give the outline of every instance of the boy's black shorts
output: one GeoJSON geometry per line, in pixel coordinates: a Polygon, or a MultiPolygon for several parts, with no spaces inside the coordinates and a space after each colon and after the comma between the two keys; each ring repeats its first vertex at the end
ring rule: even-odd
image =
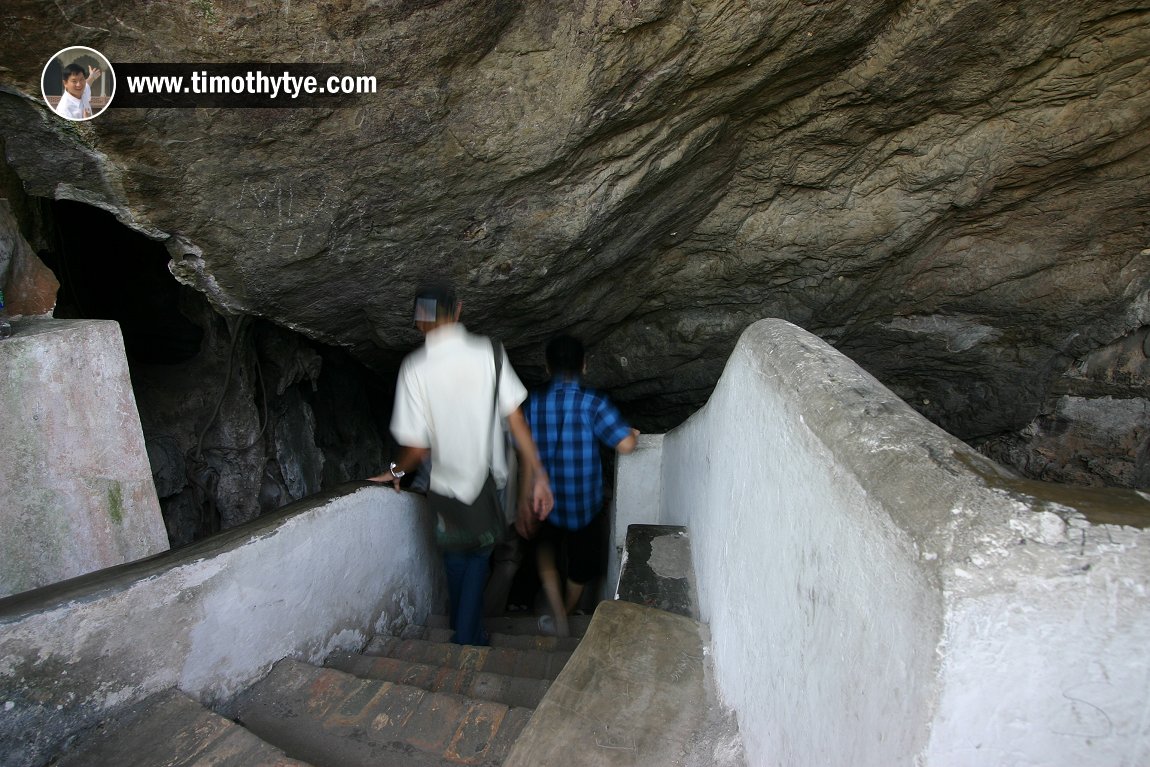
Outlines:
{"type": "Polygon", "coordinates": [[[601,512],[595,516],[587,526],[578,530],[571,530],[553,525],[546,520],[541,524],[536,537],[537,542],[541,544],[551,544],[556,550],[557,561],[562,561],[562,556],[566,558],[567,578],[576,584],[585,584],[605,573],[606,555],[606,542],[604,526],[607,514],[601,512]]]}

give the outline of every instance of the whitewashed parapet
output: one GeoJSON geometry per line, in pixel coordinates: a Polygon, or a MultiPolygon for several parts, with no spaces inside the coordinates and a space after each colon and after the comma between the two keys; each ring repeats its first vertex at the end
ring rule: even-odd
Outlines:
{"type": "MultiPolygon", "coordinates": [[[[1150,675],[1145,648],[1150,646],[1150,531],[1150,502],[1134,492],[1072,490],[1022,481],[925,420],[881,384],[823,341],[783,321],[766,320],[745,331],[708,405],[662,441],[659,521],[689,525],[703,618],[710,623],[718,682],[725,698],[738,712],[749,763],[800,765],[1138,765],[1150,763],[1150,675]]],[[[627,483],[628,461],[622,459],[619,482],[627,483]]]]}
{"type": "Polygon", "coordinates": [[[276,661],[288,656],[316,663],[335,650],[358,650],[372,634],[408,624],[423,624],[437,592],[438,569],[430,520],[417,496],[396,494],[389,487],[353,487],[330,495],[316,496],[186,548],[0,600],[0,762],[9,767],[43,765],[69,735],[157,691],[176,687],[208,704],[219,705],[264,675],[276,661]]]}

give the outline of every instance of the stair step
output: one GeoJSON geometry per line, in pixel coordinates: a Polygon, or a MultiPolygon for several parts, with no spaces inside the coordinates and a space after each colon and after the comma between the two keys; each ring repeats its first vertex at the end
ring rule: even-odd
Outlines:
{"type": "Polygon", "coordinates": [[[407,639],[380,635],[372,639],[362,654],[372,656],[385,656],[409,662],[528,678],[553,680],[560,672],[572,654],[570,650],[552,650],[520,649],[504,647],[480,647],[460,645],[423,639],[407,639]]]}
{"type": "MultiPolygon", "coordinates": [[[[621,601],[599,603],[595,622],[577,651],[538,708],[505,761],[505,767],[578,764],[582,767],[635,767],[639,765],[706,765],[710,767],[744,767],[746,761],[735,715],[719,699],[707,657],[708,633],[705,624],[670,612],[621,601]]],[[[848,758],[828,763],[853,763],[848,758]]]]}
{"type": "Polygon", "coordinates": [[[449,692],[508,705],[533,708],[537,706],[550,685],[550,680],[530,678],[478,671],[471,668],[453,668],[421,663],[413,663],[390,657],[370,656],[358,654],[340,653],[328,657],[325,666],[350,673],[361,678],[383,680],[436,692],[449,692]]]}
{"type": "MultiPolygon", "coordinates": [[[[539,617],[532,614],[511,615],[484,617],[484,624],[489,633],[495,634],[518,635],[537,635],[541,634],[538,624],[539,617]]],[[[592,615],[573,615],[568,617],[569,630],[572,637],[583,637],[591,621],[592,615]]],[[[445,615],[436,614],[428,616],[426,627],[438,629],[444,629],[449,628],[449,618],[445,615]]]]}
{"type": "Polygon", "coordinates": [[[119,767],[156,767],[160,765],[212,765],[216,767],[309,767],[306,763],[289,758],[282,751],[235,723],[216,714],[176,689],[149,697],[123,716],[97,726],[88,732],[56,763],[56,767],[91,767],[95,765],[115,765],[119,767]]]}
{"type": "MultiPolygon", "coordinates": [[[[559,637],[530,634],[519,635],[515,634],[489,633],[489,644],[493,647],[502,647],[529,650],[558,651],[574,651],[580,641],[578,637],[559,637]]],[[[417,626],[404,632],[404,638],[422,638],[430,641],[450,643],[453,632],[448,628],[424,627],[421,632],[417,626]]]]}
{"type": "Polygon", "coordinates": [[[430,767],[464,764],[492,767],[499,766],[533,711],[384,681],[360,678],[335,669],[318,667],[286,658],[275,665],[269,675],[241,695],[237,703],[238,719],[252,731],[296,757],[320,767],[430,767]]]}

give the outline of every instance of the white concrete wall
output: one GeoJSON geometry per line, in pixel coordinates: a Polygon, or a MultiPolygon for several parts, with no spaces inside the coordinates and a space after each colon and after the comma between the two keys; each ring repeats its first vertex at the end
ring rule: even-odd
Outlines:
{"type": "Polygon", "coordinates": [[[220,703],[262,676],[275,661],[288,656],[316,662],[335,649],[358,649],[372,634],[396,624],[425,622],[440,572],[429,515],[417,497],[374,486],[329,499],[299,502],[271,519],[263,518],[191,547],[0,601],[0,760],[6,765],[41,765],[67,733],[98,720],[113,708],[175,685],[205,702],[220,703]]]}
{"type": "Polygon", "coordinates": [[[609,557],[608,568],[601,598],[612,599],[617,597],[620,572],[623,561],[627,527],[631,524],[684,524],[680,522],[665,522],[659,519],[661,508],[661,469],[663,434],[641,434],[637,441],[636,450],[630,454],[618,456],[618,460],[627,462],[626,481],[620,481],[617,475],[610,513],[611,530],[609,539],[616,556],[609,557]]]}
{"type": "Polygon", "coordinates": [[[31,319],[16,323],[16,335],[0,341],[0,530],[0,597],[37,587],[167,550],[168,541],[152,479],[118,325],[114,322],[31,319]]]}
{"type": "MultiPolygon", "coordinates": [[[[1117,524],[1092,524],[1076,509],[1150,515],[1150,504],[1133,493],[1077,494],[1058,500],[1006,473],[921,417],[866,373],[818,339],[782,321],[762,321],[746,331],[708,405],[663,440],[661,505],[624,515],[653,523],[689,525],[703,618],[710,623],[717,680],[725,700],[737,711],[750,765],[811,765],[1012,765],[1150,765],[1150,602],[1150,532],[1117,524]]],[[[619,498],[646,480],[625,457],[619,464],[619,498]]]]}

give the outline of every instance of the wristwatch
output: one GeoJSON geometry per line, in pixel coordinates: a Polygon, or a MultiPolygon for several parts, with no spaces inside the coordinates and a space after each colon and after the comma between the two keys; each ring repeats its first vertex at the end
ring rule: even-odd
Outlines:
{"type": "Polygon", "coordinates": [[[389,470],[395,479],[399,479],[405,476],[406,472],[402,470],[396,470],[397,465],[395,462],[391,462],[389,470]]]}

